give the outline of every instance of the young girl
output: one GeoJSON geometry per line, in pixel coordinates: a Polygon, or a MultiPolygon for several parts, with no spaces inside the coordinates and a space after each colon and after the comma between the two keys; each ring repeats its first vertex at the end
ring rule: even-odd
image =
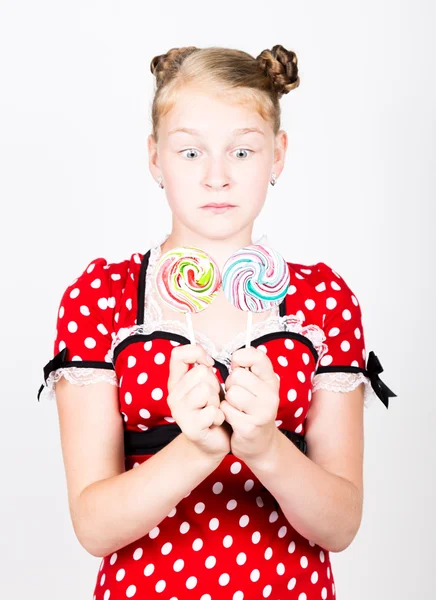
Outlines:
{"type": "Polygon", "coordinates": [[[383,369],[372,352],[367,365],[361,311],[357,298],[338,273],[321,261],[311,266],[289,262],[290,285],[282,304],[267,312],[254,313],[250,348],[244,347],[247,315],[230,304],[220,290],[208,309],[191,315],[197,343],[191,345],[184,315],[171,310],[156,293],[153,276],[158,258],[176,246],[197,246],[213,256],[220,269],[235,251],[252,243],[253,222],[263,207],[269,184],[275,185],[284,167],[288,136],[280,127],[279,98],[299,85],[296,54],[278,45],[255,58],[242,51],[214,47],[174,49],[153,59],[150,67],[157,80],[149,142],[149,167],[172,209],[172,232],[144,252],[115,264],[96,257],[64,292],[59,308],[53,358],[44,369],[43,395],[56,395],[71,518],[78,540],[89,553],[102,559],[95,586],[93,600],[149,599],[182,600],[334,599],[336,595],[329,553],[345,550],[356,536],[362,518],[363,407],[378,396],[387,405],[392,392],[377,376],[383,369]]]}

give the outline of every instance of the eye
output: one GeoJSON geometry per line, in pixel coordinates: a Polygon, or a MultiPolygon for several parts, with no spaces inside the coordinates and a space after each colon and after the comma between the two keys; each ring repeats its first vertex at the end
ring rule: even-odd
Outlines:
{"type": "Polygon", "coordinates": [[[183,150],[179,153],[183,154],[185,152],[196,153],[197,151],[197,150],[192,148],[188,148],[188,149],[183,150]]]}
{"type": "Polygon", "coordinates": [[[240,148],[236,150],[236,152],[240,151],[244,152],[253,153],[254,151],[248,149],[242,148],[240,148]]]}

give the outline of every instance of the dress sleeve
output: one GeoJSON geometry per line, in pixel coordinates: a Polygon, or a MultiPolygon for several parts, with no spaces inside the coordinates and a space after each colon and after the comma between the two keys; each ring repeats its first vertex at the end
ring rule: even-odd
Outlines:
{"type": "Polygon", "coordinates": [[[397,396],[377,377],[383,370],[379,361],[372,350],[367,357],[361,307],[356,295],[341,276],[325,263],[317,263],[321,284],[319,289],[324,290],[323,327],[326,339],[324,349],[319,358],[313,382],[313,392],[320,388],[334,391],[345,392],[353,390],[362,383],[364,384],[364,402],[366,408],[372,405],[378,396],[388,409],[388,398],[397,396]]]}
{"type": "Polygon", "coordinates": [[[56,332],[53,347],[53,357],[45,366],[43,370],[44,381],[38,392],[38,399],[55,399],[55,383],[63,376],[72,383],[82,385],[104,381],[118,386],[115,370],[109,354],[114,333],[114,322],[115,294],[120,282],[120,275],[111,277],[111,267],[104,258],[97,258],[90,263],[77,279],[72,282],[63,293],[57,313],[56,332]]]}

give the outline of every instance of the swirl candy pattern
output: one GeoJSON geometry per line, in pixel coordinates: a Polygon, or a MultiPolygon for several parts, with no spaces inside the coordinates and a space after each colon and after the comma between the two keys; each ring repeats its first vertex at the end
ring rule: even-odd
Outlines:
{"type": "Polygon", "coordinates": [[[279,252],[265,245],[253,244],[236,251],[225,263],[222,274],[222,285],[225,296],[233,305],[242,310],[253,312],[263,312],[280,303],[287,292],[290,280],[288,265],[279,252]]]}
{"type": "Polygon", "coordinates": [[[163,301],[176,311],[187,313],[194,313],[202,311],[210,305],[221,286],[221,274],[218,266],[211,256],[198,247],[176,247],[164,253],[157,264],[155,276],[155,285],[163,301]]]}

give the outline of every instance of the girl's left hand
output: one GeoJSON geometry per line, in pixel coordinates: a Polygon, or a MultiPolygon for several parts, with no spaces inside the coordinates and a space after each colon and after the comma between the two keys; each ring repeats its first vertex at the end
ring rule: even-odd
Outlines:
{"type": "Polygon", "coordinates": [[[253,346],[239,349],[233,353],[231,366],[232,370],[225,382],[225,398],[220,404],[220,408],[224,414],[227,422],[232,426],[233,431],[230,441],[232,454],[247,462],[262,458],[271,448],[277,433],[277,426],[275,421],[279,404],[279,390],[280,382],[274,371],[270,360],[265,353],[253,346]],[[243,367],[250,367],[250,370],[243,367]]]}

